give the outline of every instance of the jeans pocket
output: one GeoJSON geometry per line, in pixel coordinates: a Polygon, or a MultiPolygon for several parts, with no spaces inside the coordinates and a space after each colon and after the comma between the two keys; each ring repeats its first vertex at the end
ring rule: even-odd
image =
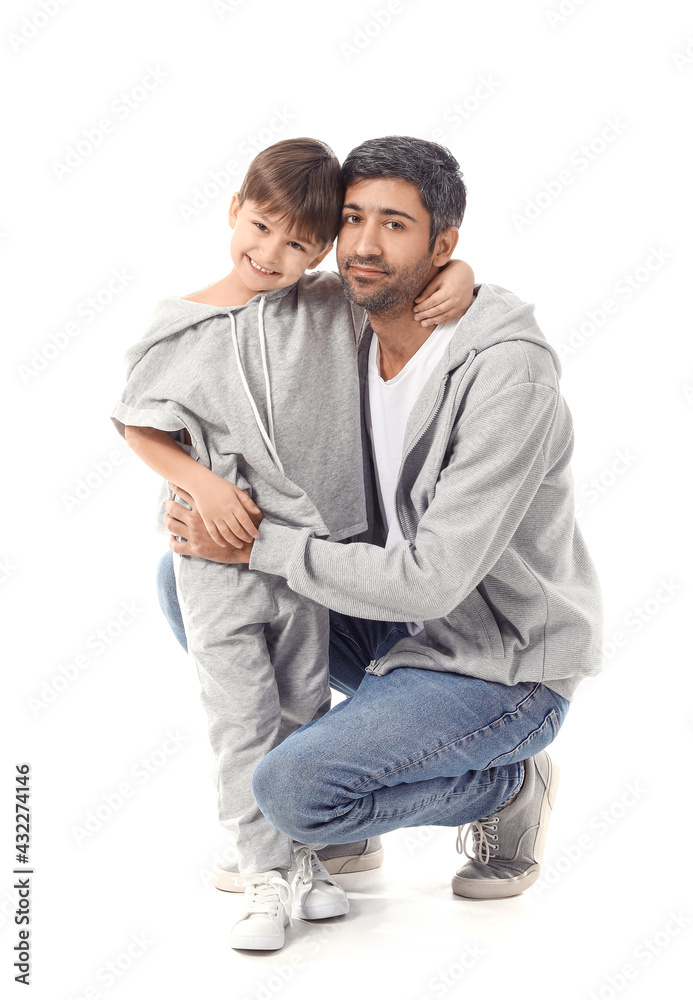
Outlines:
{"type": "Polygon", "coordinates": [[[512,750],[498,756],[490,761],[486,768],[515,763],[529,758],[545,748],[553,741],[559,730],[560,724],[556,710],[552,709],[539,727],[534,730],[512,750]]]}

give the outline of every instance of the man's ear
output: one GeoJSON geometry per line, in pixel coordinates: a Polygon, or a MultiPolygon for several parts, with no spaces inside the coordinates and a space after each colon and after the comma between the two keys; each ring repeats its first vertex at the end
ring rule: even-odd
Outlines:
{"type": "Polygon", "coordinates": [[[442,267],[447,264],[451,258],[459,239],[459,230],[455,227],[450,227],[439,234],[435,242],[432,262],[433,266],[442,267]]]}
{"type": "Polygon", "coordinates": [[[311,263],[307,265],[307,270],[311,270],[317,267],[329,253],[332,249],[334,244],[332,243],[326,247],[311,263]]]}
{"type": "Polygon", "coordinates": [[[235,192],[232,197],[228,215],[229,226],[233,229],[237,221],[240,204],[239,193],[235,192]]]}

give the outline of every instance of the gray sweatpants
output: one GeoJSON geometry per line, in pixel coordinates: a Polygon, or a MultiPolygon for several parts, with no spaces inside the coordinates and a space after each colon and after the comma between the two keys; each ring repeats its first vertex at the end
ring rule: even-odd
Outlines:
{"type": "Polygon", "coordinates": [[[266,820],[255,803],[251,785],[252,772],[262,758],[297,728],[325,714],[330,706],[328,653],[329,637],[329,612],[325,608],[291,591],[282,578],[250,570],[246,566],[224,565],[174,553],[176,582],[189,650],[197,666],[214,758],[220,822],[234,840],[241,875],[291,866],[293,843],[266,820]]]}

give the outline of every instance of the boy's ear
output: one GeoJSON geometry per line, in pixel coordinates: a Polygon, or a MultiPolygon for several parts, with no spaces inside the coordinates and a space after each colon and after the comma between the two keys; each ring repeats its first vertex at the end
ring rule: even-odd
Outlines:
{"type": "Polygon", "coordinates": [[[459,239],[459,230],[454,227],[450,227],[439,234],[435,243],[432,264],[438,267],[443,267],[451,258],[459,239]]]}
{"type": "Polygon", "coordinates": [[[334,244],[332,243],[326,247],[311,263],[307,265],[307,270],[311,270],[317,267],[329,253],[333,248],[334,244]]]}
{"type": "Polygon", "coordinates": [[[228,215],[229,226],[233,229],[237,221],[240,204],[239,193],[235,192],[232,197],[228,215]]]}

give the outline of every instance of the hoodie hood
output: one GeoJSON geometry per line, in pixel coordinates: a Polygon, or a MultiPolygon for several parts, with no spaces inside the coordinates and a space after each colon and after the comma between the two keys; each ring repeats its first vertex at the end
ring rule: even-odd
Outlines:
{"type": "Polygon", "coordinates": [[[274,431],[271,388],[266,353],[266,343],[263,316],[267,298],[281,298],[289,289],[282,289],[254,296],[249,302],[238,306],[216,306],[173,297],[168,298],[159,303],[143,340],[128,351],[125,359],[128,378],[133,369],[154,343],[160,344],[165,339],[197,325],[213,317],[226,316],[229,321],[229,334],[240,379],[258,429],[272,459],[280,472],[284,475],[284,468],[277,452],[274,431]],[[268,422],[266,427],[249,386],[239,351],[236,316],[240,311],[250,309],[257,309],[258,338],[264,378],[265,400],[268,422]]]}
{"type": "Polygon", "coordinates": [[[536,323],[533,304],[524,302],[515,294],[500,286],[491,284],[476,285],[474,300],[463,317],[459,321],[449,347],[448,371],[464,363],[472,350],[476,354],[499,343],[516,340],[532,342],[549,351],[560,377],[562,371],[559,357],[536,323]]]}
{"type": "Polygon", "coordinates": [[[294,286],[290,286],[257,294],[245,304],[236,306],[216,306],[170,295],[158,303],[151,317],[142,339],[128,349],[125,355],[126,377],[129,377],[134,367],[154,344],[216,316],[237,314],[245,310],[258,310],[262,299],[269,302],[282,298],[289,293],[294,286]]]}

